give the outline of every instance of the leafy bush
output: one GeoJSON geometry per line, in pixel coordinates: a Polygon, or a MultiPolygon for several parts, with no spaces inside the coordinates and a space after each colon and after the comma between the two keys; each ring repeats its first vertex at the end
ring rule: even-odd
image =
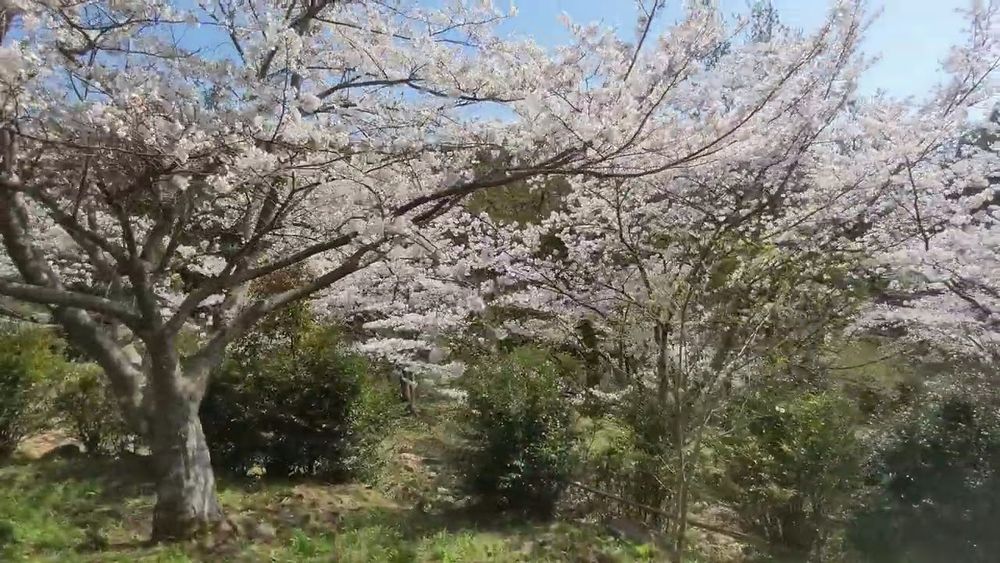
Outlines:
{"type": "Polygon", "coordinates": [[[339,332],[331,327],[317,325],[300,311],[294,310],[263,324],[234,347],[224,364],[213,376],[201,410],[202,422],[215,464],[242,475],[261,469],[271,476],[309,475],[337,479],[367,475],[377,462],[377,447],[386,426],[396,410],[395,398],[386,378],[376,373],[364,357],[346,351],[339,332]]]}
{"type": "Polygon", "coordinates": [[[812,551],[823,544],[832,528],[832,520],[843,513],[862,484],[861,471],[863,460],[861,445],[855,436],[856,416],[854,409],[844,398],[827,392],[793,395],[763,392],[751,397],[743,407],[731,415],[730,422],[735,424],[735,431],[717,441],[723,466],[723,494],[733,505],[747,528],[762,535],[772,542],[804,552],[812,551]]]}
{"type": "MultiPolygon", "coordinates": [[[[666,511],[672,510],[675,499],[675,474],[673,445],[670,429],[671,417],[657,406],[656,394],[647,392],[637,386],[626,392],[620,399],[602,406],[607,415],[581,420],[577,456],[587,481],[603,491],[666,511]]],[[[622,503],[601,503],[604,515],[625,515],[642,520],[657,517],[622,503]]]]}
{"type": "Polygon", "coordinates": [[[41,407],[43,403],[43,383],[55,370],[59,369],[64,361],[59,351],[59,341],[49,330],[33,327],[26,328],[7,324],[0,324],[0,459],[10,455],[24,436],[38,427],[41,421],[41,407]]]}
{"type": "Polygon", "coordinates": [[[57,415],[69,424],[75,436],[84,446],[88,453],[117,455],[124,451],[131,437],[116,401],[100,367],[94,364],[67,363],[61,380],[57,385],[53,405],[57,415]]]}
{"type": "Polygon", "coordinates": [[[578,436],[575,445],[574,457],[585,465],[593,480],[602,483],[614,482],[620,479],[628,479],[636,464],[636,435],[632,430],[610,416],[599,418],[580,418],[575,430],[578,436]]]}
{"type": "Polygon", "coordinates": [[[465,380],[470,408],[468,423],[473,452],[466,479],[471,491],[482,499],[501,508],[527,510],[542,517],[550,514],[563,488],[563,482],[569,473],[572,446],[571,411],[561,392],[558,366],[546,351],[529,348],[519,348],[500,357],[485,358],[470,368],[465,380]]]}
{"type": "MultiPolygon", "coordinates": [[[[623,420],[610,416],[597,418],[580,418],[576,431],[578,436],[574,456],[584,480],[600,490],[628,499],[633,499],[645,505],[668,510],[667,504],[672,501],[672,469],[669,464],[669,456],[654,455],[643,447],[641,436],[623,420]]],[[[623,503],[609,502],[600,498],[588,511],[595,511],[606,517],[627,516],[641,521],[656,517],[643,510],[623,503]]]]}
{"type": "Polygon", "coordinates": [[[995,561],[1000,549],[1000,539],[995,530],[1000,514],[1000,413],[994,404],[981,403],[970,397],[958,395],[946,397],[917,413],[898,428],[873,459],[868,476],[877,488],[869,507],[855,518],[848,536],[854,546],[867,558],[874,561],[925,562],[948,561],[978,562],[995,561]]]}

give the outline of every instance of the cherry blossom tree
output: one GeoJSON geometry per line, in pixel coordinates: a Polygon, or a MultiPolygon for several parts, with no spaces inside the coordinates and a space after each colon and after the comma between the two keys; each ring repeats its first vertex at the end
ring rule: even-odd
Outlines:
{"type": "Polygon", "coordinates": [[[872,231],[873,247],[884,249],[877,255],[890,283],[885,298],[869,309],[858,324],[861,329],[890,327],[900,329],[907,340],[931,344],[937,351],[994,364],[1000,359],[998,315],[1000,311],[1000,264],[997,260],[997,188],[1000,181],[1000,159],[997,154],[997,125],[1000,120],[1000,111],[994,109],[985,123],[966,134],[951,138],[936,151],[933,158],[919,166],[907,165],[895,180],[893,214],[882,224],[889,229],[872,231]]]}
{"type": "Polygon", "coordinates": [[[406,2],[313,1],[305,2],[221,2],[192,6],[161,2],[5,2],[3,9],[3,41],[0,55],[3,167],[0,175],[1,295],[44,306],[73,342],[101,364],[134,429],[149,440],[158,474],[153,533],[155,539],[183,538],[222,519],[208,453],[197,413],[209,375],[230,343],[268,313],[338,284],[349,289],[351,275],[391,255],[394,243],[419,237],[419,229],[447,211],[464,195],[564,164],[576,155],[575,148],[541,145],[530,129],[517,122],[482,118],[471,106],[516,104],[537,88],[549,66],[541,51],[527,43],[497,40],[491,29],[504,15],[487,2],[426,10],[406,2]],[[300,284],[271,296],[249,291],[255,281],[290,268],[305,266],[309,274],[300,284]],[[478,153],[502,148],[510,157],[509,166],[486,169],[476,165],[478,153]],[[182,331],[198,331],[202,347],[182,358],[175,345],[182,331]]]}
{"type": "MultiPolygon", "coordinates": [[[[815,351],[847,324],[879,285],[872,275],[890,251],[920,237],[922,226],[911,227],[913,207],[899,196],[912,171],[948,169],[949,194],[983,182],[983,167],[993,159],[944,159],[970,108],[989,96],[996,55],[991,25],[997,9],[980,4],[971,13],[971,45],[952,56],[955,81],[945,85],[931,103],[919,108],[881,97],[866,99],[856,93],[856,79],[866,66],[858,50],[866,16],[860,3],[836,2],[825,25],[810,36],[782,29],[748,39],[721,25],[712,13],[696,8],[648,51],[641,49],[657,4],[647,7],[634,44],[622,47],[612,34],[592,27],[573,27],[586,51],[572,51],[576,64],[589,69],[590,88],[556,87],[543,98],[529,100],[526,116],[540,127],[553,126],[552,138],[577,137],[595,156],[585,169],[563,172],[570,185],[556,209],[536,222],[502,221],[485,212],[453,217],[462,243],[447,249],[449,266],[436,269],[432,258],[417,270],[437,272],[432,284],[424,276],[418,291],[456,296],[477,307],[514,309],[533,313],[495,326],[498,339],[512,333],[561,345],[578,339],[581,321],[596,327],[605,337],[596,351],[617,382],[658,401],[670,428],[678,478],[673,508],[677,558],[683,550],[691,478],[702,430],[725,400],[772,365],[815,351]],[[617,111],[631,103],[648,108],[636,129],[633,110],[617,111]]],[[[417,315],[411,305],[375,324],[416,330],[423,321],[454,328],[470,322],[466,307],[428,305],[417,315]]],[[[970,239],[960,254],[983,243],[970,239]]],[[[982,204],[982,189],[972,195],[982,204]]]]}
{"type": "MultiPolygon", "coordinates": [[[[646,114],[657,111],[671,87],[688,79],[684,65],[644,69],[650,76],[617,69],[623,86],[587,82],[600,65],[600,52],[618,56],[633,48],[582,29],[578,43],[552,56],[528,42],[497,39],[492,27],[504,16],[489,3],[448,3],[438,11],[401,1],[218,2],[191,6],[165,2],[95,1],[70,4],[13,0],[3,4],[0,55],[2,118],[0,186],[1,295],[45,307],[73,342],[101,364],[129,421],[151,444],[158,482],[152,535],[158,539],[185,537],[222,519],[208,453],[197,413],[210,373],[230,343],[269,313],[327,290],[340,303],[367,267],[452,243],[459,202],[470,194],[542,174],[606,167],[613,158],[627,158],[637,173],[644,167],[630,147],[645,152],[646,114]],[[298,285],[274,295],[250,291],[255,280],[303,265],[310,274],[298,285]],[[593,91],[593,104],[584,112],[567,105],[552,113],[543,106],[573,91],[593,91]],[[183,331],[198,331],[201,347],[182,358],[175,344],[183,331]],[[612,137],[594,140],[617,117],[612,137]],[[595,151],[596,143],[615,146],[614,155],[595,151]]],[[[695,9],[680,27],[666,54],[682,62],[715,44],[720,29],[709,10],[695,9]]],[[[734,122],[705,136],[732,134],[740,125],[734,122]]],[[[448,256],[430,250],[431,262],[448,256]]]]}
{"type": "Polygon", "coordinates": [[[994,363],[998,360],[997,302],[1000,280],[997,259],[997,184],[1000,173],[996,132],[1000,119],[997,72],[1000,67],[1000,2],[973,2],[967,11],[968,41],[953,48],[943,63],[951,78],[937,88],[923,105],[910,109],[897,104],[883,107],[881,117],[903,126],[884,127],[879,138],[872,138],[889,153],[880,204],[869,210],[864,240],[883,276],[889,283],[885,296],[865,313],[858,326],[863,330],[889,327],[903,330],[902,335],[946,352],[994,363]]]}

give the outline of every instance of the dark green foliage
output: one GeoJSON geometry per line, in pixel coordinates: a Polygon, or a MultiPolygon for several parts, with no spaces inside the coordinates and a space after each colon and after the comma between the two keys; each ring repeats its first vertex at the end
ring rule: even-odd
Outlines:
{"type": "Polygon", "coordinates": [[[926,562],[949,561],[976,562],[996,561],[1000,546],[997,524],[1000,519],[1000,416],[995,405],[977,402],[974,398],[952,396],[917,414],[901,426],[875,458],[871,467],[870,476],[877,489],[868,509],[857,516],[849,532],[849,539],[869,560],[889,562],[926,562]]]}
{"type": "MultiPolygon", "coordinates": [[[[670,510],[674,497],[672,485],[676,482],[668,451],[659,455],[649,448],[649,444],[639,432],[621,419],[606,417],[581,418],[578,426],[577,457],[586,481],[599,490],[666,511],[670,510]]],[[[658,517],[633,506],[601,500],[593,508],[608,517],[625,516],[640,521],[658,517]]]]}
{"type": "Polygon", "coordinates": [[[16,449],[17,445],[26,432],[26,413],[31,386],[27,375],[17,362],[5,354],[0,360],[0,459],[8,456],[16,449]]]}
{"type": "Polygon", "coordinates": [[[58,341],[50,331],[34,327],[26,328],[10,325],[0,325],[0,459],[10,455],[16,448],[20,440],[39,425],[41,421],[40,407],[43,403],[42,382],[63,365],[63,361],[58,348],[58,341]]]}
{"type": "Polygon", "coordinates": [[[571,469],[570,455],[572,446],[571,411],[561,391],[559,367],[548,352],[530,348],[520,348],[502,356],[486,358],[473,366],[466,377],[469,407],[468,429],[474,450],[467,474],[467,480],[472,492],[488,503],[502,509],[524,510],[540,516],[550,515],[562,491],[564,481],[571,469]]]}
{"type": "Polygon", "coordinates": [[[832,521],[843,514],[862,484],[863,451],[854,431],[857,423],[855,410],[843,397],[827,392],[800,392],[796,394],[764,392],[752,396],[742,408],[732,410],[729,421],[735,429],[724,437],[709,442],[718,449],[723,495],[734,507],[747,528],[774,543],[806,553],[822,546],[833,526],[832,521]]]}
{"type": "MultiPolygon", "coordinates": [[[[678,484],[677,457],[673,430],[674,420],[671,411],[663,406],[655,390],[636,384],[617,400],[590,403],[588,417],[581,419],[579,435],[581,468],[590,484],[603,491],[670,513],[676,510],[678,484]]],[[[608,516],[622,515],[664,528],[668,523],[666,519],[643,509],[621,503],[601,503],[600,510],[608,516]]],[[[696,489],[699,485],[697,475],[689,474],[689,483],[696,489]]]]}
{"type": "Polygon", "coordinates": [[[492,190],[483,190],[476,193],[465,203],[471,213],[486,213],[495,220],[507,223],[537,224],[562,206],[562,200],[571,189],[564,178],[556,176],[545,179],[540,186],[533,186],[526,182],[517,182],[502,186],[492,190]]]}
{"type": "Polygon", "coordinates": [[[367,475],[377,461],[377,446],[398,408],[391,388],[385,376],[376,372],[365,358],[346,350],[340,334],[335,328],[314,324],[303,310],[294,308],[266,322],[234,346],[223,366],[213,376],[201,410],[201,418],[215,464],[242,475],[261,469],[269,476],[309,475],[338,480],[367,475]]]}
{"type": "Polygon", "coordinates": [[[594,477],[599,485],[626,498],[640,500],[644,504],[668,511],[673,509],[678,481],[675,460],[675,443],[672,430],[674,419],[670,411],[661,403],[654,390],[639,385],[630,390],[613,410],[618,422],[628,429],[629,441],[619,442],[620,448],[614,450],[615,457],[610,465],[595,473],[594,477]]]}
{"type": "Polygon", "coordinates": [[[5,520],[0,520],[0,549],[16,542],[16,532],[12,523],[5,520]]]}
{"type": "Polygon", "coordinates": [[[123,453],[130,438],[130,434],[102,370],[94,364],[78,364],[68,363],[60,382],[56,386],[56,392],[53,401],[53,407],[56,413],[70,428],[75,436],[84,446],[88,453],[99,455],[115,455],[123,453]]]}

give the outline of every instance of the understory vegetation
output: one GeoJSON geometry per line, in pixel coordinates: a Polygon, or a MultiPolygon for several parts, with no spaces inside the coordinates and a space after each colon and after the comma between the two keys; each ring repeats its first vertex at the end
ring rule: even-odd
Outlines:
{"type": "Polygon", "coordinates": [[[387,374],[356,353],[348,350],[342,328],[319,325],[299,308],[293,308],[269,320],[236,344],[212,380],[201,408],[200,414],[214,463],[235,475],[264,474],[283,478],[297,475],[336,480],[360,478],[373,471],[377,463],[378,439],[384,436],[399,413],[387,374]]]}
{"type": "MultiPolygon", "coordinates": [[[[626,411],[605,406],[609,397],[585,388],[584,359],[529,345],[477,357],[459,383],[462,394],[432,394],[418,415],[409,414],[385,370],[347,349],[344,328],[322,325],[304,314],[275,317],[236,347],[222,369],[247,375],[219,375],[203,407],[203,419],[222,482],[221,495],[232,525],[191,544],[158,547],[144,542],[152,500],[145,445],[129,434],[93,366],[73,360],[55,332],[8,328],[3,337],[4,397],[18,400],[6,409],[5,432],[33,436],[0,467],[0,549],[6,560],[129,561],[247,560],[306,561],[468,561],[663,560],[674,549],[668,534],[677,475],[668,457],[674,449],[669,427],[637,396],[626,411]]],[[[951,553],[970,561],[989,561],[981,549],[992,544],[1000,461],[1000,430],[992,396],[944,371],[935,376],[940,385],[909,388],[916,368],[900,362],[877,361],[819,382],[777,377],[716,414],[691,455],[698,458],[692,478],[692,511],[688,561],[935,561],[951,553]]],[[[881,355],[877,342],[857,345],[851,354],[881,355]]]]}

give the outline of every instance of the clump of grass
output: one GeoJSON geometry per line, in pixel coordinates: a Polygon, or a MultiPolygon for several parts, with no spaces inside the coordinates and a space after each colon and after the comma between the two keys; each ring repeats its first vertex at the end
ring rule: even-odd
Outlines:
{"type": "Polygon", "coordinates": [[[471,561],[487,561],[506,562],[521,561],[524,554],[513,553],[511,544],[503,538],[490,533],[476,533],[468,531],[462,531],[455,533],[440,531],[422,540],[416,548],[417,561],[437,561],[449,563],[471,561]]]}

